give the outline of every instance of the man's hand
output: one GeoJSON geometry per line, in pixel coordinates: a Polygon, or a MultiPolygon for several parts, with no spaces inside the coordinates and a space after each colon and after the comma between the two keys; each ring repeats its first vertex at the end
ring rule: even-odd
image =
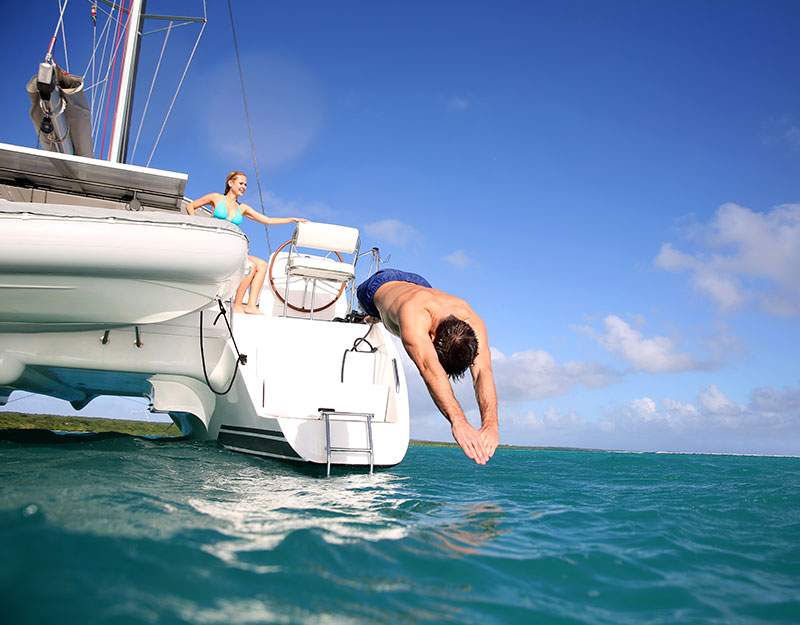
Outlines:
{"type": "Polygon", "coordinates": [[[494,447],[491,448],[491,453],[487,453],[487,445],[485,444],[481,434],[464,418],[453,423],[451,428],[454,438],[468,457],[472,459],[478,464],[485,465],[493,453],[497,443],[497,433],[495,429],[495,440],[494,447]]]}
{"type": "Polygon", "coordinates": [[[490,459],[492,457],[499,443],[499,436],[497,423],[492,425],[486,425],[481,428],[479,432],[484,448],[490,459]]]}

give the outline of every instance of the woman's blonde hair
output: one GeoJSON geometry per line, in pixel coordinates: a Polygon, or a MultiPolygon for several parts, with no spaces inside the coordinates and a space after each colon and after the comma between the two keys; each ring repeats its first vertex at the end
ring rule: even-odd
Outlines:
{"type": "Polygon", "coordinates": [[[231,180],[240,175],[246,177],[246,174],[240,171],[232,171],[227,175],[225,183],[225,189],[223,195],[227,194],[229,189],[231,180]]]}

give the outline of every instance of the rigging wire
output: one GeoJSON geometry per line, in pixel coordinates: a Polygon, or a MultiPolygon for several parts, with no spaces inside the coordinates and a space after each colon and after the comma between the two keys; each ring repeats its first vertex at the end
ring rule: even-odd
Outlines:
{"type": "MultiPolygon", "coordinates": [[[[116,120],[119,108],[119,103],[120,93],[122,89],[122,77],[125,64],[124,62],[125,52],[127,49],[127,42],[128,38],[137,36],[135,30],[139,25],[133,24],[131,29],[131,9],[133,0],[129,0],[128,5],[128,19],[126,20],[123,53],[123,61],[120,62],[119,73],[117,81],[117,86],[114,113],[112,120],[112,133],[116,124],[116,120]],[[130,31],[134,30],[133,35],[130,31]]],[[[110,139],[108,156],[108,160],[111,160],[111,152],[113,139],[110,139]]]]}
{"type": "MultiPolygon", "coordinates": [[[[91,84],[94,85],[95,81],[95,64],[94,62],[97,43],[96,11],[96,8],[93,4],[92,12],[93,26],[93,30],[92,53],[89,64],[83,75],[84,79],[84,86],[85,84],[85,76],[91,66],[91,84]]],[[[91,97],[94,98],[94,91],[91,97]]]]}
{"type": "MultiPolygon", "coordinates": [[[[106,102],[103,126],[103,130],[100,153],[102,159],[102,154],[104,150],[105,140],[107,126],[108,110],[111,97],[111,86],[108,82],[108,95],[106,102]]],[[[113,81],[114,70],[118,53],[119,37],[122,26],[122,21],[120,19],[115,37],[113,62],[111,64],[110,72],[111,80],[113,81]]],[[[122,10],[122,3],[120,6],[120,13],[122,10]]],[[[130,19],[130,13],[127,18],[130,19]]],[[[126,23],[126,30],[127,28],[127,21],[126,23]]]]}
{"type": "MultiPolygon", "coordinates": [[[[108,47],[114,22],[120,24],[122,20],[114,18],[113,11],[116,6],[115,4],[111,12],[107,13],[108,17],[101,36],[103,40],[103,49],[100,58],[98,73],[98,84],[102,83],[102,87],[97,95],[97,90],[93,90],[92,109],[93,113],[92,136],[94,137],[93,148],[97,154],[97,144],[99,136],[99,131],[101,115],[99,111],[103,109],[103,104],[110,89],[110,82],[109,78],[110,74],[111,58],[112,53],[116,55],[116,48],[113,53],[108,47]],[[99,78],[105,66],[105,76],[101,81],[99,78]]],[[[122,9],[122,5],[120,4],[119,12],[121,17],[122,9]]]]}
{"type": "MultiPolygon", "coordinates": [[[[98,64],[98,76],[103,70],[105,53],[108,40],[109,27],[114,23],[120,23],[121,19],[114,17],[114,11],[117,7],[117,2],[111,3],[111,10],[107,11],[102,7],[97,5],[95,0],[86,0],[92,4],[92,8],[97,9],[102,13],[106,15],[106,20],[101,32],[100,36],[103,41],[104,48],[100,56],[100,60],[98,64]]],[[[90,67],[94,67],[97,51],[100,44],[96,42],[92,50],[92,54],[87,65],[87,67],[83,74],[84,79],[90,67]]],[[[96,14],[93,16],[94,28],[96,32],[96,14]]],[[[120,18],[122,11],[122,2],[120,2],[120,18]]]]}
{"type": "MultiPolygon", "coordinates": [[[[108,10],[98,7],[95,0],[86,0],[93,8],[97,7],[106,19],[99,36],[96,35],[96,21],[94,25],[94,42],[91,56],[83,73],[84,79],[91,70],[92,84],[83,89],[92,91],[91,101],[93,146],[95,153],[101,154],[105,149],[105,135],[109,128],[108,121],[108,112],[115,87],[118,95],[119,86],[116,81],[116,65],[120,50],[129,32],[129,23],[123,20],[123,13],[130,13],[124,9],[124,0],[118,2],[104,1],[112,8],[108,10]],[[102,142],[98,152],[97,142],[102,142]]],[[[194,19],[177,23],[170,18],[168,27],[140,34],[154,34],[162,31],[166,32],[165,38],[145,106],[139,124],[132,154],[137,152],[145,117],[154,93],[154,87],[165,53],[167,42],[173,30],[181,26],[185,26],[197,21],[203,21],[205,28],[207,5],[203,0],[204,16],[202,20],[194,19]]],[[[201,29],[181,79],[150,155],[147,165],[149,165],[187,73],[203,33],[201,29]]]]}
{"type": "MultiPolygon", "coordinates": [[[[67,50],[67,45],[63,19],[60,19],[61,28],[62,42],[64,49],[64,58],[67,75],[69,72],[69,64],[67,50]]],[[[61,0],[59,0],[59,6],[61,10],[61,15],[63,16],[68,0],[64,0],[64,6],[61,5],[61,0]]]]}
{"type": "MultiPolygon", "coordinates": [[[[85,69],[82,75],[85,78],[91,67],[92,71],[92,80],[94,85],[95,75],[95,63],[97,56],[97,52],[100,44],[97,40],[96,19],[93,26],[93,42],[92,53],[85,69]]],[[[106,46],[109,27],[116,20],[113,16],[113,7],[112,14],[101,9],[107,16],[105,23],[101,30],[100,35],[101,42],[106,46]]],[[[100,59],[97,63],[97,76],[102,72],[103,60],[105,53],[105,47],[100,55],[100,59]]]]}
{"type": "Polygon", "coordinates": [[[93,47],[92,54],[84,74],[84,79],[91,66],[92,70],[92,84],[84,89],[91,90],[92,94],[90,103],[92,114],[92,126],[91,130],[93,139],[93,148],[96,153],[97,144],[97,129],[99,116],[96,112],[98,107],[102,107],[102,96],[105,86],[105,79],[99,79],[103,71],[105,53],[108,42],[108,36],[109,28],[112,22],[112,18],[108,16],[100,32],[100,41],[97,41],[93,47]],[[98,61],[96,61],[100,42],[102,42],[103,50],[98,61]]]}
{"type": "Polygon", "coordinates": [[[59,19],[56,26],[55,30],[50,42],[48,50],[46,54],[45,60],[49,63],[52,58],[52,52],[56,41],[59,28],[61,28],[63,24],[63,19],[67,4],[69,0],[65,0],[63,7],[62,8],[59,0],[60,12],[59,19]]]}
{"type": "Polygon", "coordinates": [[[170,21],[166,31],[160,55],[157,62],[150,88],[140,120],[130,159],[131,162],[133,162],[138,144],[143,124],[149,105],[162,60],[166,45],[174,22],[170,21]]]}
{"type": "MultiPolygon", "coordinates": [[[[228,5],[232,32],[238,68],[247,123],[257,183],[262,214],[266,215],[264,205],[261,181],[256,157],[256,153],[250,118],[247,103],[240,57],[235,30],[231,0],[228,0],[228,5]]],[[[264,228],[270,257],[272,254],[271,242],[270,242],[268,226],[265,223],[264,228]]]]}
{"type": "MultiPolygon", "coordinates": [[[[146,164],[146,167],[150,167],[149,166],[168,120],[192,60],[207,23],[205,19],[204,19],[203,23],[187,63],[177,87],[174,95],[157,137],[154,145],[146,164]]],[[[203,0],[204,16],[206,19],[206,1],[203,0]]]]}

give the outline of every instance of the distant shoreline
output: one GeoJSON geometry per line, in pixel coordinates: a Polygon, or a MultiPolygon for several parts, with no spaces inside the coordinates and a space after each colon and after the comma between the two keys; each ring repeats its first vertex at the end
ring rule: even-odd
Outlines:
{"type": "MultiPolygon", "coordinates": [[[[32,414],[13,412],[0,412],[0,430],[47,430],[55,432],[94,433],[102,433],[113,432],[137,436],[170,437],[178,438],[183,435],[174,423],[90,417],[79,417],[45,414],[32,414]]],[[[800,456],[788,454],[758,454],[723,452],[665,451],[643,451],[619,449],[608,449],[562,446],[531,446],[500,444],[497,449],[513,451],[533,450],[538,451],[570,451],[636,454],[695,455],[759,457],[800,458],[800,456]]],[[[418,447],[458,448],[455,442],[432,441],[411,439],[408,445],[418,447]]]]}
{"type": "Polygon", "coordinates": [[[182,435],[178,427],[173,422],[156,422],[90,417],[41,414],[32,414],[12,412],[0,412],[0,429],[26,430],[35,429],[43,429],[57,432],[94,433],[113,432],[132,435],[149,436],[180,437],[182,435]]]}
{"type": "MultiPolygon", "coordinates": [[[[0,429],[43,429],[57,432],[96,433],[115,432],[134,435],[151,436],[180,437],[182,432],[173,423],[91,417],[80,417],[46,414],[32,414],[13,412],[0,412],[0,429]]],[[[498,445],[498,449],[515,450],[591,451],[609,451],[607,450],[570,447],[498,445]]],[[[457,443],[411,439],[409,446],[430,447],[457,448],[457,443]]]]}

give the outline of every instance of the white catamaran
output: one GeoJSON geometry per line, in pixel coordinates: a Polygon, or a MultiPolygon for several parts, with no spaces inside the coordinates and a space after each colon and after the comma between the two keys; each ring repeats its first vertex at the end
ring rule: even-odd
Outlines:
{"type": "Polygon", "coordinates": [[[168,414],[188,438],[218,441],[231,450],[302,463],[370,467],[395,465],[403,459],[409,442],[409,408],[406,381],[396,346],[383,324],[363,324],[352,314],[354,281],[360,241],[356,228],[320,223],[299,223],[292,238],[269,258],[269,281],[260,295],[261,316],[230,313],[230,299],[247,269],[248,239],[236,226],[224,220],[185,214],[187,175],[125,164],[133,78],[145,0],[131,0],[118,108],[109,161],[94,159],[88,133],[90,113],[81,78],[64,73],[48,58],[28,85],[33,119],[43,150],[0,143],[0,405],[17,389],[67,400],[78,410],[100,395],[149,397],[151,412],[168,414]]]}

